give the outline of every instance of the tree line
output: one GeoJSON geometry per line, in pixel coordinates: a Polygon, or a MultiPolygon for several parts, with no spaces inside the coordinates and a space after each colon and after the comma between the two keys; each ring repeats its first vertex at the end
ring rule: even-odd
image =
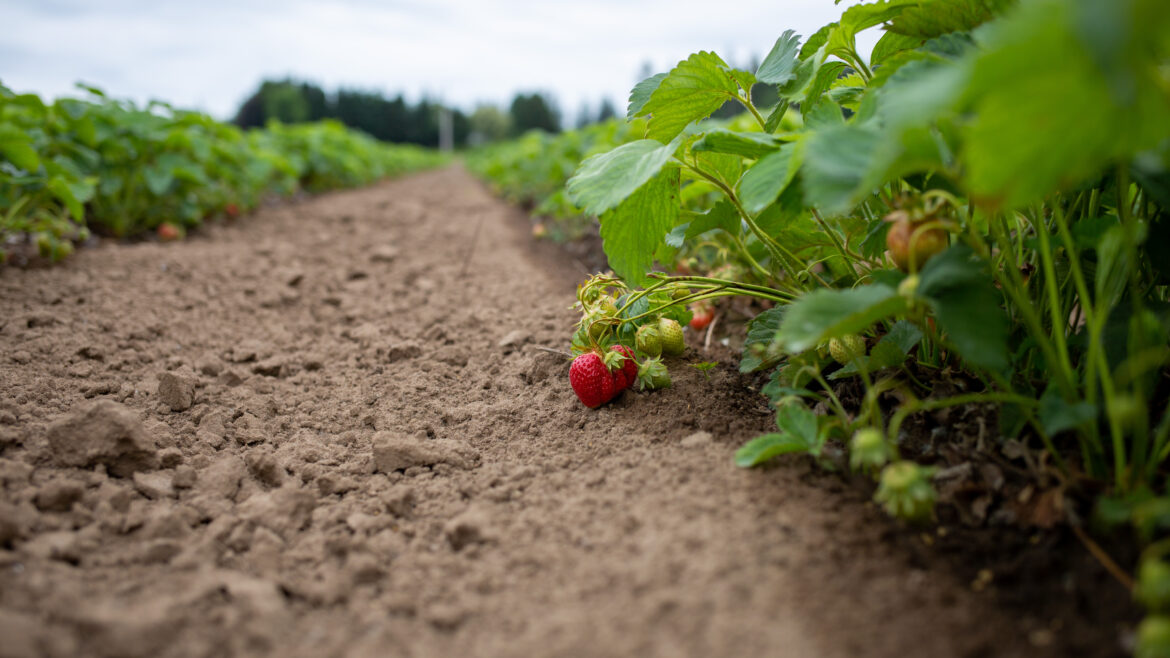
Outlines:
{"type": "MultiPolygon", "coordinates": [[[[542,93],[517,93],[506,109],[490,104],[480,104],[469,114],[457,108],[444,107],[441,103],[425,97],[416,103],[410,103],[401,95],[389,98],[378,92],[344,89],[329,94],[313,83],[290,79],[265,81],[241,106],[233,122],[244,128],[264,126],[271,118],[286,123],[300,123],[332,118],[383,141],[416,144],[433,147],[439,145],[440,113],[445,109],[451,113],[454,142],[457,146],[474,145],[511,137],[535,129],[557,134],[562,128],[562,117],[555,101],[550,95],[542,93]]],[[[578,125],[612,117],[616,113],[611,103],[605,99],[596,115],[578,116],[578,125]]]]}

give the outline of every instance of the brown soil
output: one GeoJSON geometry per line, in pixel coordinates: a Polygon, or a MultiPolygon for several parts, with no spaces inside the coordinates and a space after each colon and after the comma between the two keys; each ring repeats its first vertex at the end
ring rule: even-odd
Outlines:
{"type": "Polygon", "coordinates": [[[736,469],[730,455],[742,441],[771,427],[771,413],[734,370],[734,354],[690,352],[683,360],[723,360],[708,380],[692,367],[674,367],[675,387],[652,395],[629,392],[601,410],[584,409],[567,385],[567,360],[536,347],[564,348],[574,316],[569,307],[581,273],[552,246],[532,246],[525,223],[457,167],[264,211],[235,225],[210,228],[181,244],[100,245],[53,269],[7,270],[0,274],[0,656],[900,656],[1016,656],[1109,655],[1121,652],[1118,627],[1066,631],[1085,622],[1075,610],[1028,606],[1064,595],[1059,573],[1030,586],[1031,598],[1005,606],[999,582],[981,577],[978,551],[927,549],[931,535],[897,529],[856,488],[797,459],[757,471],[736,469]]]}

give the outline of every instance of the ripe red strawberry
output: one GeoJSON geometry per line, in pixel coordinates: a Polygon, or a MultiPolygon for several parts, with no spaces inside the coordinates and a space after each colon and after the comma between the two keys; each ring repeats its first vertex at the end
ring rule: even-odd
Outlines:
{"type": "Polygon", "coordinates": [[[615,378],[603,360],[601,354],[595,351],[591,351],[578,356],[573,360],[570,370],[570,384],[582,403],[589,408],[595,408],[611,400],[618,392],[615,388],[615,378]]]}
{"type": "Polygon", "coordinates": [[[633,350],[624,345],[615,345],[611,347],[611,351],[620,354],[624,357],[614,370],[615,394],[627,388],[632,385],[637,381],[638,367],[633,350]]]}

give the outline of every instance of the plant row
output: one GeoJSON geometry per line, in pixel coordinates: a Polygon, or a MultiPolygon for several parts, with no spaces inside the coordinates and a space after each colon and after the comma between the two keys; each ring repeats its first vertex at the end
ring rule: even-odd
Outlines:
{"type": "MultiPolygon", "coordinates": [[[[1132,524],[1147,541],[1164,536],[1170,521],[1166,463],[1170,453],[1170,43],[1170,5],[1156,0],[1089,1],[893,0],[856,5],[806,39],[785,31],[756,71],[736,70],[713,52],[696,52],[672,69],[641,81],[631,92],[627,117],[642,135],[584,160],[565,186],[570,204],[600,219],[600,234],[614,276],[595,276],[581,287],[574,351],[613,369],[625,366],[611,346],[627,345],[642,364],[655,358],[651,335],[667,321],[685,321],[694,305],[736,295],[760,300],[762,311],[749,324],[740,370],[769,373],[765,391],[776,409],[776,431],[747,442],[735,458],[748,467],[784,454],[803,453],[823,461],[845,449],[849,467],[876,478],[876,497],[890,513],[909,520],[931,519],[936,499],[933,468],[914,459],[907,425],[924,414],[954,407],[988,409],[1000,440],[1016,439],[1046,454],[1048,483],[1073,499],[1096,498],[1095,521],[1132,524]],[[745,117],[731,126],[706,119],[729,100],[743,105],[745,117]],[[756,107],[751,90],[758,85],[773,85],[781,100],[773,107],[756,107]],[[880,26],[883,34],[867,57],[858,52],[857,33],[880,26]],[[845,384],[861,394],[853,402],[839,394],[845,384]]],[[[1153,612],[1170,612],[1170,543],[1154,542],[1145,553],[1137,595],[1153,612]]],[[[1148,655],[1170,655],[1170,618],[1154,614],[1142,626],[1140,644],[1148,655]]]]}
{"type": "Polygon", "coordinates": [[[172,236],[217,216],[232,217],[252,209],[267,197],[355,186],[440,163],[439,154],[414,146],[387,145],[332,121],[295,125],[269,124],[266,129],[245,131],[197,112],[184,111],[156,101],[142,107],[128,101],[111,99],[99,90],[87,87],[83,98],[61,98],[47,104],[35,94],[17,94],[0,85],[0,263],[8,249],[31,239],[44,257],[59,260],[72,252],[74,240],[85,240],[92,231],[121,238],[166,226],[159,234],[172,236]]]}

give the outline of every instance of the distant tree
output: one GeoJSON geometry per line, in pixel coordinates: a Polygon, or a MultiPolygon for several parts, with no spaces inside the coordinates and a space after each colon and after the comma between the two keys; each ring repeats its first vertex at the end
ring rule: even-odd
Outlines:
{"type": "Polygon", "coordinates": [[[578,130],[594,122],[594,118],[592,115],[592,111],[591,107],[587,101],[584,101],[578,111],[575,126],[578,130]]]}
{"type": "Polygon", "coordinates": [[[470,144],[475,145],[500,140],[506,137],[510,132],[510,117],[496,106],[488,104],[480,104],[473,112],[470,117],[470,144]]]}
{"type": "Polygon", "coordinates": [[[602,100],[597,117],[597,122],[603,122],[615,117],[616,115],[616,110],[611,100],[607,97],[602,100]]]}
{"type": "Polygon", "coordinates": [[[513,134],[521,134],[533,129],[538,129],[553,133],[560,132],[560,118],[559,113],[551,99],[541,93],[521,94],[516,95],[510,106],[510,111],[513,134]]]}
{"type": "MultiPolygon", "coordinates": [[[[243,127],[261,127],[272,117],[287,123],[319,120],[330,117],[383,141],[414,143],[429,146],[438,146],[438,117],[440,105],[426,98],[417,105],[408,104],[401,95],[389,100],[382,93],[342,88],[332,98],[314,84],[289,80],[263,82],[258,90],[243,103],[236,117],[236,123],[243,127]]],[[[456,144],[464,144],[470,131],[470,123],[467,116],[457,110],[452,110],[453,136],[456,144]]]]}

